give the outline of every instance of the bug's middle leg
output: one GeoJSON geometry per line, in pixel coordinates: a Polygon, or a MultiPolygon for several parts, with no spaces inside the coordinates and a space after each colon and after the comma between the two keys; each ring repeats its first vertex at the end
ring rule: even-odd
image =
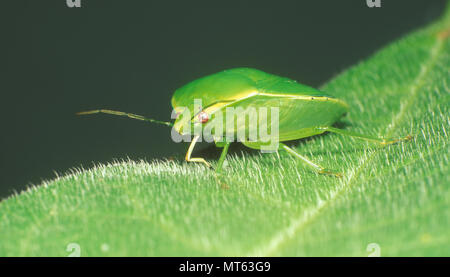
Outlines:
{"type": "Polygon", "coordinates": [[[212,168],[212,167],[205,159],[197,157],[191,157],[191,155],[195,146],[195,145],[200,137],[201,136],[194,136],[194,137],[190,145],[186,154],[185,158],[187,162],[200,162],[206,165],[207,167],[212,168]]]}
{"type": "Polygon", "coordinates": [[[226,142],[224,146],[220,157],[216,168],[216,172],[219,173],[223,170],[222,169],[223,163],[226,157],[228,150],[229,147],[231,143],[230,142],[226,142]]]}
{"type": "Polygon", "coordinates": [[[300,160],[305,164],[313,169],[320,174],[327,174],[332,175],[338,177],[342,177],[341,173],[334,172],[323,167],[319,165],[308,159],[293,149],[282,143],[279,143],[280,148],[281,148],[300,160]]]}

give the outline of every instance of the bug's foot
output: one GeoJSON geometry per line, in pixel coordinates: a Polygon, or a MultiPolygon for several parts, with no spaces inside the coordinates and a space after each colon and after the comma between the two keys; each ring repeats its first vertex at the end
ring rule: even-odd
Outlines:
{"type": "Polygon", "coordinates": [[[231,188],[227,185],[229,184],[223,183],[221,183],[221,189],[226,190],[227,190],[231,188]]]}
{"type": "Polygon", "coordinates": [[[320,174],[328,175],[333,176],[339,178],[343,177],[343,174],[336,172],[334,172],[330,170],[324,168],[317,172],[320,174]]]}
{"type": "Polygon", "coordinates": [[[409,135],[406,136],[402,138],[396,139],[386,140],[381,143],[383,145],[388,145],[395,144],[400,142],[412,140],[413,136],[409,135]]]}
{"type": "Polygon", "coordinates": [[[412,135],[408,135],[400,140],[405,141],[409,141],[413,139],[413,136],[412,135]]]}
{"type": "Polygon", "coordinates": [[[208,170],[215,170],[213,166],[209,163],[206,161],[202,159],[203,160],[199,162],[201,162],[205,165],[208,170]]]}
{"type": "Polygon", "coordinates": [[[217,183],[220,184],[221,189],[226,190],[230,189],[229,185],[220,179],[224,179],[225,176],[220,173],[217,171],[216,170],[214,176],[217,183]]]}

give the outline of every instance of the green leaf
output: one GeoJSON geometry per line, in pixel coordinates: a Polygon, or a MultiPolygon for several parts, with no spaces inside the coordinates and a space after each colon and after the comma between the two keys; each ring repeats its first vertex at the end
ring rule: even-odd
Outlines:
{"type": "Polygon", "coordinates": [[[120,256],[124,255],[189,256],[215,255],[234,256],[258,255],[265,256],[366,256],[379,250],[382,256],[449,256],[450,182],[448,137],[449,127],[450,8],[443,18],[431,26],[413,33],[393,43],[370,58],[351,68],[327,84],[322,89],[350,103],[350,113],[342,121],[346,129],[387,137],[414,136],[413,141],[381,148],[371,144],[335,134],[328,134],[300,141],[297,149],[318,163],[344,173],[341,179],[315,174],[286,153],[262,154],[256,151],[235,152],[227,160],[226,175],[218,179],[202,165],[180,161],[125,161],[84,170],[80,169],[9,198],[0,203],[0,256],[67,256],[69,244],[77,243],[81,256],[120,256]]]}

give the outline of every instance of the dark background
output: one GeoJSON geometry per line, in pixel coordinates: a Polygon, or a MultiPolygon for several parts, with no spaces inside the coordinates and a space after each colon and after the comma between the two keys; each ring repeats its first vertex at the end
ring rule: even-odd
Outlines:
{"type": "Polygon", "coordinates": [[[78,111],[97,108],[107,108],[136,113],[163,120],[170,120],[171,109],[170,98],[175,89],[196,78],[228,68],[247,66],[295,79],[311,86],[319,86],[346,68],[365,58],[394,39],[435,19],[442,13],[445,1],[382,0],[382,8],[367,8],[366,0],[252,1],[182,1],[82,0],[82,8],[68,8],[65,0],[4,0],[0,5],[0,82],[1,102],[0,199],[29,186],[54,177],[56,172],[65,173],[68,169],[82,165],[87,168],[96,163],[111,162],[114,158],[149,159],[183,155],[188,145],[173,143],[170,138],[170,128],[106,115],[99,115],[81,118],[73,114],[78,111]]]}

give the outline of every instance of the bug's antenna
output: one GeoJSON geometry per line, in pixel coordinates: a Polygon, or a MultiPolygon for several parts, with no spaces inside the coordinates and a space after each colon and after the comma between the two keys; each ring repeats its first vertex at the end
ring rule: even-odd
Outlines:
{"type": "Polygon", "coordinates": [[[172,122],[161,121],[153,119],[147,118],[146,117],[130,113],[126,113],[124,112],[111,110],[103,109],[100,109],[96,110],[84,111],[76,113],[76,115],[86,115],[99,113],[112,114],[112,115],[125,116],[134,119],[136,119],[149,122],[161,124],[169,126],[174,126],[172,122]]]}

